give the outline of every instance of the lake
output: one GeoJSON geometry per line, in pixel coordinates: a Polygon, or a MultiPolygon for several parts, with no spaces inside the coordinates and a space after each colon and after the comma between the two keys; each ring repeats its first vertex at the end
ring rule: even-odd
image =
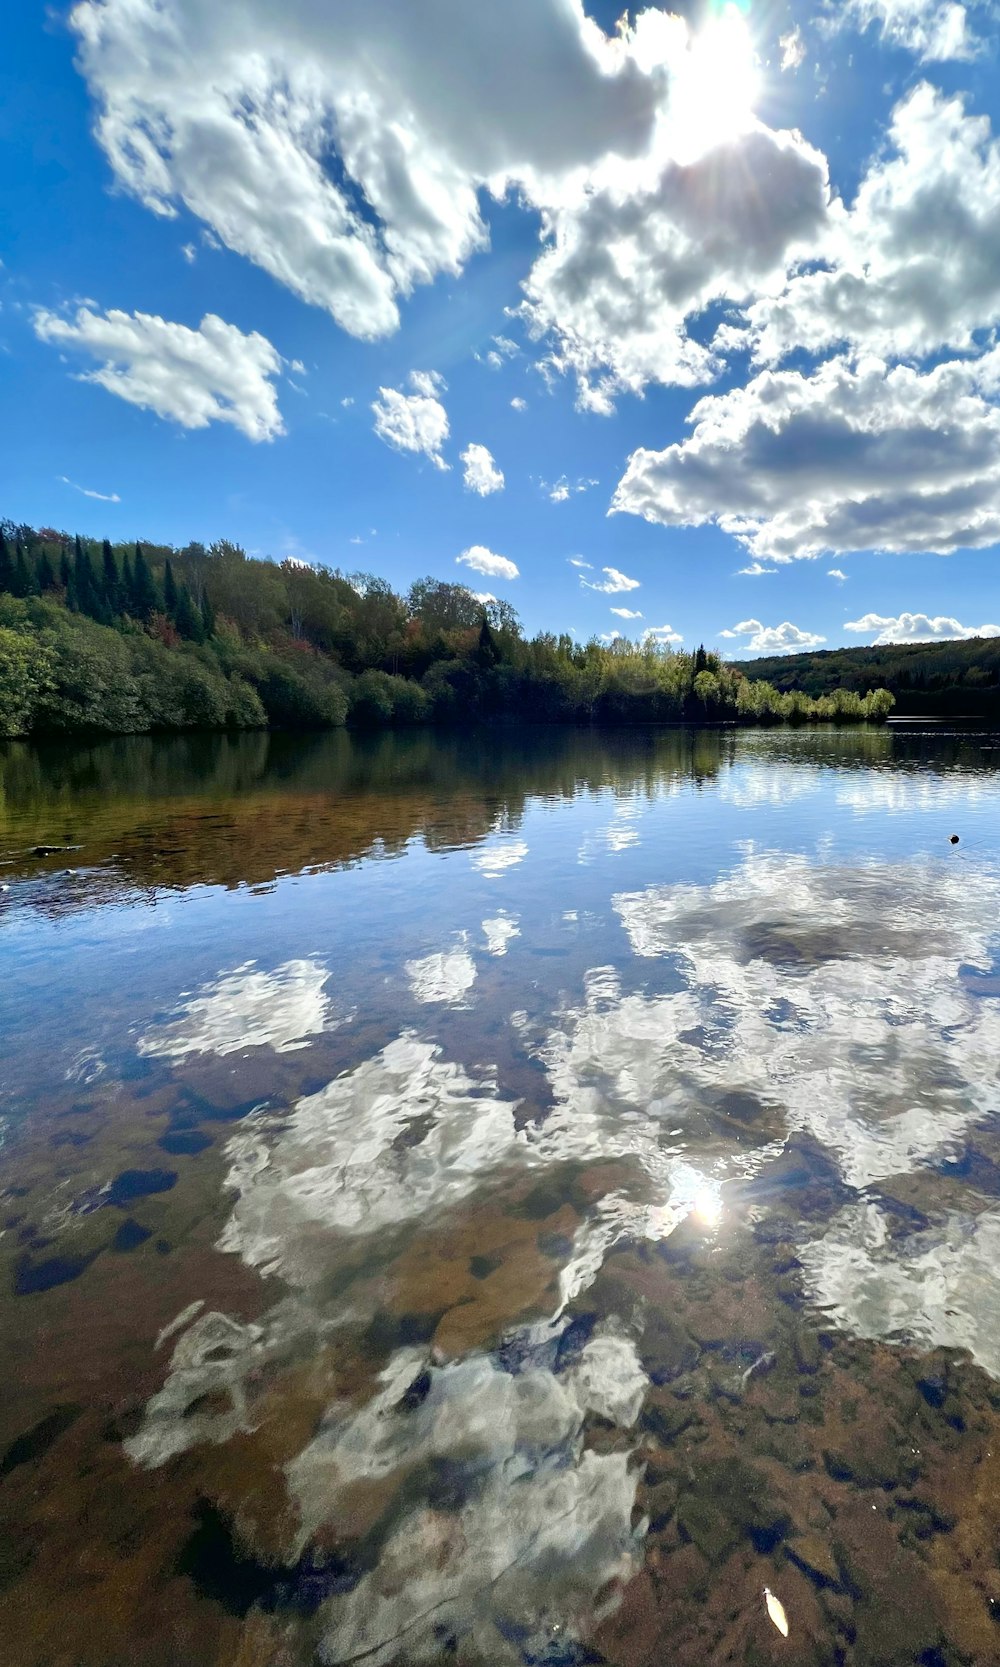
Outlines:
{"type": "Polygon", "coordinates": [[[938,730],[656,731],[140,738],[0,751],[0,1125],[4,1141],[0,1223],[0,1627],[4,1667],[301,1667],[308,1663],[580,1664],[989,1663],[1000,1657],[1000,737],[938,730]]]}

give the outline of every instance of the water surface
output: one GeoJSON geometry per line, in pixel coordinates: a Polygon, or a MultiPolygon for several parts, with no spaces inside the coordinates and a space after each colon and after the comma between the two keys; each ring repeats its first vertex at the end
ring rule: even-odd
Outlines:
{"type": "Polygon", "coordinates": [[[0,753],[0,1181],[0,1625],[8,1667],[302,1667],[308,1663],[892,1663],[1000,1660],[1000,772],[996,736],[931,732],[539,732],[530,736],[139,739],[0,753]]]}

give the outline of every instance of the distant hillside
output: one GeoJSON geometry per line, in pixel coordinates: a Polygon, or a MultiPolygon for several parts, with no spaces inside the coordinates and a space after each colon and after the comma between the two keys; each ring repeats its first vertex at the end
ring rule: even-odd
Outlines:
{"type": "Polygon", "coordinates": [[[746,675],[771,682],[782,693],[796,689],[814,698],[840,687],[864,693],[868,688],[885,687],[896,697],[896,716],[981,716],[1000,720],[1000,638],[977,639],[921,645],[851,648],[765,658],[734,663],[746,675]]]}

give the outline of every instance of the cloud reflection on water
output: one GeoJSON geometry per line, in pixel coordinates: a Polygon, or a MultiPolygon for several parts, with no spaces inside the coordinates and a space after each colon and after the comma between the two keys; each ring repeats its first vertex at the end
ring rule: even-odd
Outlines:
{"type": "Polygon", "coordinates": [[[181,1000],[171,1021],[152,1026],[138,1041],[138,1050],[142,1055],[180,1062],[196,1054],[227,1055],[266,1045],[281,1053],[302,1048],[333,1023],[333,1007],[324,993],[330,972],[318,959],[289,960],[268,972],[258,969],[256,961],[248,961],[181,1000]]]}

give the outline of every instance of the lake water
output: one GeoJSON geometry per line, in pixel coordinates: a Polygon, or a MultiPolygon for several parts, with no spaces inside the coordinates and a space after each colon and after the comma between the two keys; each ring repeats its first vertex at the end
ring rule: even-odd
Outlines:
{"type": "Polygon", "coordinates": [[[128,739],[81,748],[0,751],[0,1115],[4,1140],[0,1217],[0,1657],[5,1667],[301,1667],[307,1663],[581,1664],[990,1663],[1000,1659],[1000,738],[943,732],[540,732],[529,735],[128,739]]]}

